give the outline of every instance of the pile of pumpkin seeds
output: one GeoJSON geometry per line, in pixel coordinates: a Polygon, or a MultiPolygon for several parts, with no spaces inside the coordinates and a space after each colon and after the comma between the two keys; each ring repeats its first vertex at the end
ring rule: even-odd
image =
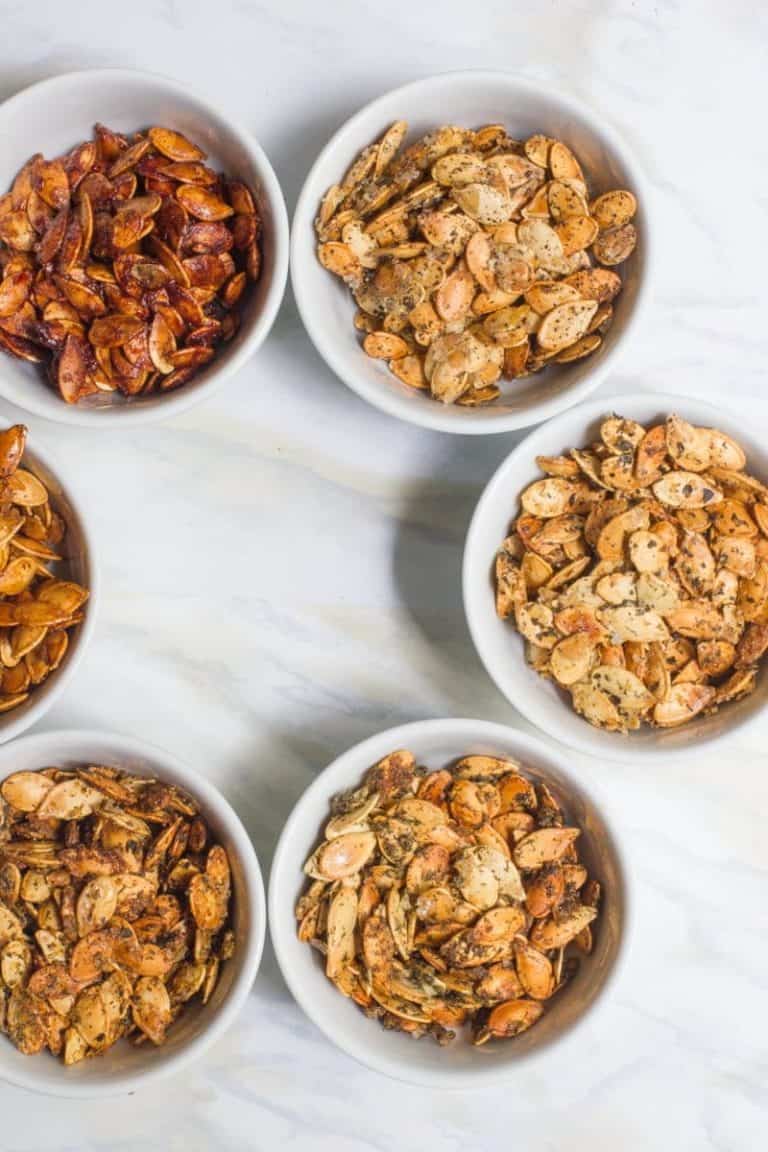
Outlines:
{"type": "Polygon", "coordinates": [[[234,936],[230,927],[231,881],[227,852],[215,843],[193,800],[178,788],[150,778],[130,776],[106,765],[15,772],[0,784],[0,1028],[24,1055],[48,1050],[69,1065],[107,1051],[120,1037],[162,1045],[172,1023],[195,996],[207,1003],[217,985],[221,963],[234,953],[234,936]]]}
{"type": "Polygon", "coordinates": [[[644,721],[661,728],[677,727],[753,691],[759,663],[768,647],[768,487],[746,471],[746,454],[733,438],[713,428],[696,427],[676,414],[650,428],[615,415],[602,421],[598,441],[562,456],[536,458],[545,478],[533,482],[521,495],[522,510],[496,558],[496,606],[499,617],[511,620],[526,641],[526,657],[534,668],[569,692],[574,709],[595,726],[620,733],[639,728],[644,721]]]}
{"type": "Polygon", "coordinates": [[[579,828],[566,825],[559,802],[544,782],[532,782],[515,760],[472,754],[441,770],[426,771],[409,750],[396,750],[369,769],[362,786],[335,798],[323,841],[304,866],[311,882],[297,904],[298,936],[323,954],[326,974],[342,994],[387,1028],[448,1043],[462,1025],[470,1025],[473,1043],[516,1036],[537,1022],[549,1001],[578,969],[578,954],[592,951],[592,925],[598,915],[600,886],[577,859],[579,828]]]}
{"type": "Polygon", "coordinates": [[[491,403],[501,396],[500,380],[526,377],[552,364],[566,364],[596,352],[613,315],[612,302],[622,288],[621,276],[613,270],[630,256],[636,246],[635,197],[627,190],[609,190],[592,199],[581,164],[565,143],[539,134],[522,141],[511,139],[501,123],[473,130],[444,125],[402,149],[408,125],[402,120],[392,125],[379,141],[364,149],[341,181],[327,190],[316,221],[318,256],[323,266],[346,281],[359,307],[354,325],[364,334],[363,347],[370,356],[386,360],[392,373],[404,384],[429,391],[438,401],[473,406],[491,403]]]}
{"type": "Polygon", "coordinates": [[[79,584],[53,575],[64,564],[66,552],[66,524],[53,507],[48,489],[37,475],[23,466],[28,431],[24,425],[14,425],[0,431],[0,617],[0,713],[9,712],[24,704],[40,685],[62,664],[69,646],[69,630],[82,623],[89,591],[79,584]]]}

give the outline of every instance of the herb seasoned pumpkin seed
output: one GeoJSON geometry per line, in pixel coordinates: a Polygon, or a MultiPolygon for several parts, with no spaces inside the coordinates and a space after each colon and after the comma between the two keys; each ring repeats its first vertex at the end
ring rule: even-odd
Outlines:
{"type": "MultiPolygon", "coordinates": [[[[768,531],[768,488],[746,472],[746,453],[732,437],[716,429],[695,426],[675,413],[651,428],[613,414],[600,424],[599,441],[561,456],[536,459],[546,478],[533,481],[520,495],[521,510],[496,558],[496,606],[499,617],[511,620],[527,644],[527,658],[539,674],[550,678],[570,693],[574,709],[590,723],[610,731],[629,732],[644,723],[666,728],[682,725],[754,690],[758,665],[768,648],[768,552],[761,546],[768,531]]],[[[623,192],[598,201],[602,237],[626,224],[609,223],[634,207],[623,192]]],[[[541,324],[569,305],[568,301],[548,309],[541,324]]]]}
{"type": "MultiPolygon", "coordinates": [[[[621,276],[610,269],[628,259],[636,243],[635,198],[630,191],[612,190],[591,200],[579,161],[564,143],[536,134],[523,143],[511,140],[499,124],[472,131],[444,126],[403,148],[408,125],[402,121],[392,125],[377,143],[365,147],[342,180],[327,191],[315,221],[318,261],[348,285],[359,307],[354,326],[364,334],[363,349],[371,357],[386,360],[392,374],[408,387],[425,390],[442,403],[476,406],[504,400],[505,382],[594,354],[613,316],[609,303],[622,288],[621,276]],[[472,336],[475,345],[471,364],[466,361],[469,342],[456,339],[463,333],[472,336]]],[[[188,212],[199,215],[216,201],[216,193],[190,176],[181,198],[188,212]]],[[[25,294],[24,282],[7,284],[7,299],[25,294]]],[[[169,176],[196,166],[175,164],[162,170],[169,176]]]]}
{"type": "MultiPolygon", "coordinates": [[[[595,920],[598,910],[577,894],[599,889],[577,858],[578,827],[566,825],[560,802],[543,783],[528,779],[518,762],[488,755],[470,755],[445,768],[427,773],[406,750],[397,750],[369,769],[362,786],[335,798],[324,842],[314,850],[304,870],[313,878],[295,908],[298,938],[322,954],[326,974],[340,992],[385,1027],[448,1044],[466,1023],[474,1044],[513,1036],[533,1025],[579,963],[573,955],[564,970],[562,953],[595,920]]],[[[169,983],[172,1003],[199,985],[198,968],[189,965],[169,983]]],[[[461,165],[438,167],[443,179],[460,179],[461,165]]]]}
{"type": "Polygon", "coordinates": [[[0,827],[0,1002],[10,993],[12,1007],[0,1027],[23,1053],[36,1053],[46,1046],[69,1065],[107,1050],[123,1036],[137,1044],[145,1038],[159,1045],[187,1002],[199,994],[205,1004],[214,990],[222,961],[232,957],[235,945],[230,927],[231,881],[227,852],[214,842],[193,801],[178,789],[151,778],[133,777],[103,765],[16,772],[0,784],[3,821],[0,827]]]}

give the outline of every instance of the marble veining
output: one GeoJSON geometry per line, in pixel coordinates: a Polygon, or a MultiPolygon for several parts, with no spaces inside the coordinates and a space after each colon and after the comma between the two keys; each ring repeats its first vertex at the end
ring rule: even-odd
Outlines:
{"type": "MultiPolygon", "coordinates": [[[[87,491],[103,566],[103,597],[97,634],[76,681],[45,720],[46,727],[99,725],[161,743],[208,774],[239,809],[266,869],[283,821],[300,792],[328,761],[352,743],[388,725],[432,715],[469,715],[521,724],[479,666],[462,617],[459,577],[464,533],[479,491],[517,437],[457,438],[412,428],[373,411],[333,378],[305,338],[290,293],[266,347],[213,401],[167,423],[136,431],[78,429],[27,420],[87,491]]],[[[298,1010],[283,985],[269,947],[246,1010],[230,1033],[191,1071],[133,1098],[88,1105],[40,1099],[0,1084],[0,1148],[5,1152],[273,1152],[474,1152],[504,1145],[539,1152],[645,1152],[678,1148],[707,1152],[750,1152],[765,1140],[768,988],[765,973],[768,778],[764,770],[765,723],[691,763],[629,769],[572,756],[575,768],[604,795],[625,839],[634,873],[637,933],[623,978],[583,1037],[583,1052],[555,1052],[546,1071],[524,1072],[494,1095],[443,1095],[388,1082],[336,1052],[298,1010]]],[[[361,4],[359,0],[218,1],[215,5],[139,1],[113,8],[93,0],[70,3],[3,1],[0,46],[0,98],[59,70],[114,64],[172,73],[243,117],[268,151],[292,210],[305,172],[330,133],[365,100],[427,72],[470,66],[513,69],[585,99],[628,137],[651,179],[657,250],[656,283],[643,330],[603,392],[667,390],[708,398],[764,422],[768,142],[758,119],[768,32],[767,10],[749,0],[568,0],[361,4]]]]}

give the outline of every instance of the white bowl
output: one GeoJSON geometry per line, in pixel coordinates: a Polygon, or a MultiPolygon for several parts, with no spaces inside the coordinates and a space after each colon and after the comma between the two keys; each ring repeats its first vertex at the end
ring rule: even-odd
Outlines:
{"type": "MultiPolygon", "coordinates": [[[[65,483],[61,478],[61,471],[48,449],[43,447],[36,436],[30,432],[21,466],[39,477],[49,491],[52,506],[65,522],[67,531],[59,550],[65,560],[54,569],[57,576],[75,581],[89,590],[89,597],[85,604],[83,622],[68,630],[68,647],[61,665],[41,684],[31,688],[28,699],[12,711],[0,713],[0,743],[7,742],[19,735],[43,716],[59,697],[73,677],[93,634],[100,592],[100,580],[94,539],[88,528],[82,497],[68,478],[65,483]]],[[[0,427],[4,428],[15,422],[0,412],[0,427]]]]}
{"type": "Polygon", "coordinates": [[[232,869],[236,950],[233,957],[222,966],[220,979],[208,1005],[191,1002],[169,1031],[166,1043],[157,1048],[150,1044],[134,1046],[121,1041],[101,1056],[68,1067],[48,1053],[28,1057],[19,1053],[6,1036],[0,1035],[0,1078],[21,1087],[48,1095],[81,1099],[124,1094],[182,1070],[206,1051],[229,1027],[244,1004],[259,967],[265,935],[266,909],[260,866],[250,840],[234,810],[210,782],[165,751],[129,737],[94,731],[70,731],[36,733],[0,750],[0,781],[15,771],[85,764],[103,764],[141,775],[150,775],[184,788],[195,799],[217,839],[226,848],[232,869]]]}
{"type": "Polygon", "coordinates": [[[260,279],[243,305],[240,330],[232,341],[218,349],[215,359],[189,382],[175,391],[127,399],[118,393],[95,396],[77,405],[67,405],[44,378],[44,369],[0,354],[0,396],[28,411],[58,422],[85,425],[112,423],[147,423],[185,410],[207,396],[242,367],[264,341],[274,321],[284,293],[288,263],[288,221],[281,189],[266,154],[237,119],[211,105],[208,101],[165,76],[125,69],[96,69],[63,74],[33,85],[0,104],[0,190],[6,191],[20,167],[38,150],[50,159],[89,137],[97,120],[125,134],[156,124],[178,129],[209,152],[211,165],[247,182],[253,189],[262,221],[263,266],[260,279]]]}
{"type": "MultiPolygon", "coordinates": [[[[351,748],[323,771],[300,798],[283,829],[274,858],[269,885],[270,932],[281,971],[298,1004],[329,1039],[362,1064],[400,1080],[431,1087],[453,1089],[479,1088],[513,1077],[522,1064],[544,1064],[549,1050],[566,1039],[596,1007],[598,1000],[617,973],[629,931],[629,901],[622,855],[601,814],[601,808],[569,772],[567,756],[536,739],[503,725],[468,719],[440,719],[413,723],[385,731],[351,748]],[[418,1041],[401,1033],[387,1031],[343,997],[325,975],[320,954],[297,938],[294,905],[306,881],[301,867],[320,840],[332,796],[361,783],[367,768],[396,748],[408,748],[432,771],[470,752],[517,757],[533,779],[546,781],[563,802],[568,818],[581,827],[580,854],[589,870],[604,886],[603,906],[592,955],[583,960],[577,977],[549,1003],[547,1011],[535,1027],[513,1041],[475,1049],[463,1036],[444,1049],[426,1037],[418,1041]]],[[[575,1036],[568,1037],[575,1058],[585,1058],[575,1036]]]]}
{"type": "Polygon", "coordinates": [[[598,113],[546,86],[502,72],[470,71],[431,76],[391,91],[366,106],[341,127],[319,155],[304,184],[293,219],[291,246],[291,279],[300,314],[314,345],[333,372],[360,396],[387,413],[428,428],[463,434],[502,432],[536,424],[579,402],[598,386],[615,364],[639,317],[651,274],[651,236],[648,193],[641,171],[622,140],[598,113]],[[442,404],[396,380],[383,362],[366,357],[352,322],[355,306],[347,287],[318,264],[313,224],[321,199],[331,185],[338,182],[358,152],[379,137],[398,118],[408,120],[411,140],[447,122],[474,128],[485,123],[503,122],[515,138],[540,132],[561,138],[575,149],[595,193],[618,187],[629,187],[637,194],[639,243],[636,253],[620,268],[625,286],[616,301],[614,320],[599,351],[589,358],[503,386],[503,397],[495,404],[474,409],[442,404]]]}
{"type": "Polygon", "coordinates": [[[665,394],[632,394],[594,400],[565,413],[529,434],[509,455],[490,480],[479,501],[468,531],[463,561],[463,589],[466,617],[478,654],[499,689],[524,717],[555,739],[598,758],[622,761],[691,754],[736,731],[761,712],[768,694],[768,674],[763,664],[754,694],[723,706],[716,713],[698,718],[679,729],[657,729],[646,725],[626,735],[607,732],[591,726],[572,709],[568,695],[525,663],[522,640],[510,622],[500,620],[495,611],[493,575],[494,558],[518,511],[520,495],[527,485],[542,475],[535,462],[536,455],[557,455],[597,438],[599,421],[612,412],[652,425],[674,411],[697,425],[718,427],[738,440],[746,451],[749,471],[768,481],[768,456],[764,435],[754,431],[754,417],[746,419],[691,398],[665,394]]]}

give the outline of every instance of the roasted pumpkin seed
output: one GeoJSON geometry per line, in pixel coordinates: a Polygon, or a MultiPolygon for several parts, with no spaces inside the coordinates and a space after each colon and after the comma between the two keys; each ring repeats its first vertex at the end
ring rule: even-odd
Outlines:
{"type": "MultiPolygon", "coordinates": [[[[22,1053],[46,1048],[69,1064],[106,1050],[130,1030],[160,1045],[173,1019],[195,995],[205,1004],[215,989],[221,962],[231,957],[236,945],[230,928],[231,880],[229,861],[223,847],[213,843],[194,803],[177,789],[146,778],[130,776],[107,766],[91,766],[13,773],[0,786],[5,823],[0,841],[0,986],[13,990],[12,1026],[6,1031],[22,1053]],[[170,867],[186,846],[195,852],[199,865],[184,857],[170,867]],[[152,823],[162,828],[153,838],[152,823]],[[49,839],[38,839],[43,828],[49,839]]],[[[73,586],[63,585],[59,592],[70,608],[78,599],[73,586]]]]}
{"type": "MultiPolygon", "coordinates": [[[[755,689],[755,668],[768,646],[768,548],[763,547],[768,528],[764,485],[746,472],[746,454],[734,438],[716,429],[695,426],[676,413],[650,429],[614,414],[601,421],[599,442],[558,457],[537,458],[545,477],[526,486],[520,497],[522,512],[496,558],[496,610],[501,619],[511,619],[527,644],[526,655],[535,668],[570,692],[574,709],[594,726],[625,733],[645,722],[666,728],[683,724],[755,689]]],[[[600,204],[601,238],[628,223],[610,224],[615,215],[634,210],[634,201],[622,192],[600,204]]],[[[546,311],[544,320],[570,305],[567,301],[546,311]]]]}
{"type": "MultiPolygon", "coordinates": [[[[621,264],[635,247],[635,198],[629,191],[615,190],[590,201],[580,162],[564,143],[536,134],[522,144],[509,139],[499,124],[471,132],[451,127],[440,128],[403,148],[408,124],[399,120],[375,143],[364,148],[340,182],[329,189],[320,205],[316,222],[319,261],[351,288],[359,308],[354,326],[366,334],[362,343],[368,355],[387,360],[392,374],[409,386],[424,390],[443,403],[474,407],[503,401],[507,380],[575,361],[596,351],[613,316],[609,303],[621,289],[622,277],[608,268],[591,267],[593,258],[606,265],[621,264]],[[473,332],[477,317],[484,317],[483,330],[490,340],[458,339],[473,332]]],[[[195,176],[178,195],[193,214],[215,202],[217,195],[195,176]]],[[[181,164],[164,167],[165,175],[181,176],[181,164]]]]}
{"type": "Polygon", "coordinates": [[[48,363],[49,373],[64,402],[75,404],[97,394],[115,392],[126,399],[155,390],[166,392],[187,382],[213,358],[219,345],[235,334],[248,281],[260,278],[260,220],[253,195],[242,181],[226,179],[201,163],[206,154],[179,132],[157,126],[128,140],[102,125],[95,125],[95,139],[48,163],[37,155],[18,173],[10,198],[11,210],[0,215],[0,348],[23,359],[48,363]],[[207,324],[206,349],[200,348],[199,329],[207,324]],[[190,289],[198,293],[197,299],[178,295],[190,289]]]}
{"type": "MultiPolygon", "coordinates": [[[[580,828],[566,825],[560,803],[543,782],[534,784],[515,760],[474,753],[424,776],[415,771],[415,756],[398,749],[369,770],[363,785],[335,798],[325,840],[312,854],[304,869],[314,878],[295,906],[299,938],[323,954],[326,973],[342,994],[388,1027],[447,1043],[462,1024],[470,1023],[475,1043],[512,1036],[532,1025],[561,984],[562,954],[572,940],[575,951],[586,948],[585,932],[598,913],[595,906],[576,912],[577,891],[592,891],[586,868],[577,863],[576,842],[580,828]],[[567,941],[548,945],[545,934],[557,931],[567,941]],[[544,944],[534,941],[532,932],[544,937],[544,944]]],[[[188,985],[198,987],[200,961],[170,984],[172,1000],[183,1000],[188,985]]],[[[462,166],[437,168],[442,179],[457,179],[462,166]]]]}

